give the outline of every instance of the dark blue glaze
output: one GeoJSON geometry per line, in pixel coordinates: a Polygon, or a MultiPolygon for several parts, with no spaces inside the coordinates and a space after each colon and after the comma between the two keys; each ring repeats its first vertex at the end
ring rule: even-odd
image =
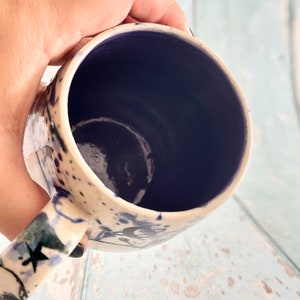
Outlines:
{"type": "Polygon", "coordinates": [[[160,211],[176,211],[189,209],[203,205],[224,190],[231,181],[240,164],[244,149],[246,135],[245,120],[242,108],[237,95],[226,75],[206,53],[172,35],[164,35],[160,33],[138,31],[119,35],[105,41],[89,54],[76,73],[71,86],[69,98],[69,115],[71,126],[75,126],[81,122],[105,117],[124,124],[142,136],[149,146],[147,158],[141,150],[142,145],[137,142],[131,132],[107,126],[90,126],[81,132],[74,133],[76,143],[93,143],[102,150],[106,161],[108,177],[112,180],[116,194],[128,201],[132,202],[139,191],[145,189],[145,193],[138,205],[160,211]],[[147,164],[151,161],[153,174],[150,180],[147,164]]]}

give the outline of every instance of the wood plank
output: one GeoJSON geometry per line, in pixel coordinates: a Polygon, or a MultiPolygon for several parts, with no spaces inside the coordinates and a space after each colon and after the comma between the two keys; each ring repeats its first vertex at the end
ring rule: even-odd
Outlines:
{"type": "MultiPolygon", "coordinates": [[[[289,16],[289,1],[284,0],[278,1],[257,0],[247,1],[232,0],[224,1],[196,1],[196,8],[197,15],[195,33],[202,40],[220,56],[232,72],[240,85],[252,112],[254,141],[251,163],[246,177],[238,191],[238,196],[245,202],[252,213],[268,232],[296,263],[300,266],[300,224],[299,219],[300,203],[299,199],[300,195],[300,134],[291,79],[292,71],[289,44],[290,21],[289,16]]],[[[295,13],[294,27],[299,21],[299,1],[295,0],[292,9],[298,9],[295,13]]],[[[299,61],[299,51],[295,49],[295,55],[299,61]]],[[[297,81],[299,82],[298,72],[297,81]]]]}
{"type": "Polygon", "coordinates": [[[83,284],[84,280],[86,263],[87,255],[83,256],[85,257],[79,259],[75,259],[69,258],[52,273],[44,284],[40,286],[34,294],[30,298],[30,300],[82,300],[82,290],[84,289],[83,284]]]}
{"type": "Polygon", "coordinates": [[[89,254],[86,277],[82,296],[83,300],[99,299],[104,300],[115,300],[126,299],[137,300],[152,299],[162,300],[207,299],[221,300],[228,299],[298,299],[300,295],[300,280],[293,270],[273,248],[266,242],[264,238],[232,198],[198,225],[166,243],[146,250],[124,253],[104,253],[91,250],[89,254]]]}
{"type": "Polygon", "coordinates": [[[298,106],[298,117],[300,121],[300,64],[300,1],[298,0],[290,0],[290,4],[291,24],[290,23],[291,29],[291,33],[292,59],[291,64],[292,62],[294,86],[295,92],[296,102],[298,106]]]}

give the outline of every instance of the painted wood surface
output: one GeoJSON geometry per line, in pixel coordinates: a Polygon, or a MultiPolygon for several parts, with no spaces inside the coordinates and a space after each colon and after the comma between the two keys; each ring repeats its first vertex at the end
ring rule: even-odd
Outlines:
{"type": "Polygon", "coordinates": [[[197,36],[217,52],[232,72],[239,83],[249,104],[252,113],[254,138],[253,153],[248,173],[237,193],[238,197],[256,221],[260,224],[267,235],[271,236],[275,245],[283,251],[295,265],[300,265],[300,224],[299,220],[300,204],[299,198],[300,192],[300,136],[296,87],[299,83],[299,74],[295,62],[300,53],[299,49],[297,33],[299,34],[299,1],[240,1],[233,0],[229,1],[201,1],[195,2],[196,19],[194,19],[197,36]]]}
{"type": "MultiPolygon", "coordinates": [[[[232,0],[180,0],[179,2],[187,14],[194,34],[214,51],[227,65],[237,80],[250,106],[253,120],[254,137],[253,154],[247,175],[234,197],[198,225],[165,244],[144,251],[125,253],[106,253],[89,250],[82,259],[70,259],[52,275],[48,282],[43,285],[31,299],[57,300],[132,299],[230,299],[300,299],[300,222],[298,216],[300,212],[300,130],[299,126],[300,88],[300,0],[252,0],[248,1],[232,0]]],[[[7,241],[0,235],[0,244],[3,248],[7,241]]]]}

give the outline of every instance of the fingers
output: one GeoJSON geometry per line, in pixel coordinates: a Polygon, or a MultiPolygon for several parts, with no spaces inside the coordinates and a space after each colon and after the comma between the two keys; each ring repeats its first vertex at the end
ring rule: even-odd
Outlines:
{"type": "Polygon", "coordinates": [[[63,55],[62,57],[55,58],[50,60],[50,65],[61,65],[65,62],[73,57],[82,47],[92,39],[92,37],[83,37],[72,49],[64,54],[63,55]]]}
{"type": "Polygon", "coordinates": [[[177,28],[190,33],[188,24],[184,13],[176,1],[172,0],[112,0],[108,1],[90,0],[86,2],[78,1],[63,1],[57,0],[56,11],[56,15],[63,15],[63,19],[59,21],[56,30],[56,43],[50,43],[52,49],[49,50],[51,63],[60,63],[62,59],[65,55],[70,56],[68,52],[75,53],[71,49],[75,47],[80,42],[82,38],[94,36],[100,32],[125,22],[125,23],[138,21],[142,22],[157,23],[166,25],[177,28]]]}
{"type": "Polygon", "coordinates": [[[186,18],[184,13],[176,1],[172,0],[134,0],[133,4],[129,13],[130,16],[134,19],[144,22],[158,23],[161,24],[166,25],[180,29],[189,33],[189,26],[186,18]]]}
{"type": "Polygon", "coordinates": [[[87,249],[88,245],[88,238],[87,234],[85,234],[78,245],[76,247],[71,253],[69,256],[73,258],[78,258],[82,256],[87,249]]]}
{"type": "Polygon", "coordinates": [[[7,130],[7,138],[1,133],[0,144],[0,159],[2,163],[0,170],[1,191],[0,212],[0,230],[10,239],[14,238],[35,216],[39,212],[49,199],[48,195],[36,184],[31,180],[24,165],[22,153],[22,135],[29,110],[32,104],[42,73],[49,61],[58,63],[62,63],[88,41],[88,37],[124,22],[133,22],[138,21],[165,24],[189,32],[187,22],[183,12],[175,0],[88,0],[84,2],[79,0],[53,1],[43,2],[35,1],[22,1],[13,7],[13,2],[4,2],[12,4],[11,10],[5,9],[0,19],[1,23],[0,39],[6,47],[1,47],[0,70],[5,75],[2,83],[3,91],[0,89],[1,98],[6,108],[0,115],[2,125],[8,128],[17,128],[18,135],[14,135],[11,130],[7,130]],[[11,23],[4,22],[11,14],[17,17],[11,19],[11,23]]]}

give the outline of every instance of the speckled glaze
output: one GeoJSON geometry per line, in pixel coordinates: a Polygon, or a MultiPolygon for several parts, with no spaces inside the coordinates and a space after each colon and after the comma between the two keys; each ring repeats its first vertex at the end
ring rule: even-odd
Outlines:
{"type": "MultiPolygon", "coordinates": [[[[37,100],[28,119],[27,129],[32,140],[34,152],[38,159],[52,199],[46,207],[1,255],[0,266],[0,299],[26,299],[45,278],[49,272],[71,252],[80,240],[83,234],[87,231],[90,241],[90,246],[99,250],[124,251],[148,247],[167,240],[199,221],[228,198],[236,187],[244,173],[249,157],[251,141],[250,134],[250,119],[246,105],[231,76],[219,60],[205,47],[195,39],[177,30],[165,26],[150,24],[133,24],[119,26],[100,34],[76,54],[72,60],[62,67],[45,93],[37,100]],[[134,38],[133,43],[126,43],[140,47],[146,43],[139,43],[140,36],[163,37],[160,50],[153,50],[154,55],[165,54],[164,46],[170,52],[178,53],[178,60],[185,56],[184,65],[189,65],[189,70],[198,69],[194,56],[183,55],[184,47],[192,48],[193,53],[200,53],[205,59],[203,64],[211,63],[215,68],[208,72],[218,72],[223,76],[221,80],[217,75],[215,80],[221,82],[220,86],[214,86],[211,91],[222,89],[226,84],[232,93],[233,99],[224,104],[217,101],[199,114],[194,107],[186,113],[185,123],[192,123],[191,113],[195,114],[195,120],[212,117],[211,124],[217,123],[219,128],[228,127],[228,136],[219,129],[215,129],[199,137],[199,143],[192,144],[193,139],[185,143],[178,139],[172,140],[179,149],[175,154],[177,159],[169,162],[170,173],[177,174],[175,165],[180,166],[180,160],[190,156],[188,162],[193,168],[177,180],[186,183],[183,187],[183,200],[170,201],[160,209],[158,205],[149,203],[138,205],[124,199],[105,184],[92,170],[81,154],[72,133],[72,118],[90,102],[88,98],[81,102],[79,108],[73,113],[69,102],[77,97],[76,87],[87,84],[83,81],[73,79],[80,66],[88,65],[88,54],[99,56],[103,45],[107,54],[115,50],[104,47],[110,41],[118,41],[114,47],[118,47],[119,38],[126,39],[129,32],[134,38]],[[200,190],[207,184],[200,183],[209,175],[201,174],[201,165],[197,165],[200,148],[207,143],[202,137],[210,136],[216,131],[217,140],[215,149],[225,147],[224,153],[210,148],[204,154],[217,153],[212,160],[219,162],[222,168],[231,170],[214,177],[216,182],[225,181],[205,198],[189,203],[189,182],[196,182],[191,189],[200,190]],[[224,121],[217,121],[224,111],[226,115],[224,121]],[[168,38],[176,44],[167,47],[168,38]],[[177,43],[189,45],[176,49],[177,43]],[[226,149],[226,144],[235,145],[226,149]],[[236,124],[229,120],[238,120],[236,124]]],[[[185,90],[184,97],[176,97],[172,94],[163,94],[165,98],[170,97],[180,104],[175,112],[184,114],[184,107],[188,107],[187,95],[193,95],[194,99],[209,97],[213,99],[218,97],[212,96],[206,91],[200,94],[201,79],[195,71],[185,74],[185,70],[178,70],[177,78],[174,84],[185,90]],[[199,89],[191,88],[197,85],[199,89]]],[[[170,118],[170,122],[179,125],[174,132],[185,130],[182,136],[190,136],[180,119],[170,118]]],[[[122,89],[119,95],[126,94],[125,88],[113,82],[107,89],[122,89]]],[[[152,73],[145,84],[160,87],[160,81],[150,81],[152,73]]],[[[133,87],[133,91],[143,91],[149,87],[139,84],[133,87]]],[[[156,175],[157,167],[147,178],[151,185],[156,175]]],[[[159,160],[161,153],[154,148],[152,160],[159,160]]],[[[163,110],[167,112],[172,105],[170,101],[163,110]]],[[[170,187],[176,194],[177,182],[170,187]]],[[[207,104],[201,100],[196,108],[207,104]]],[[[171,76],[176,75],[173,70],[180,67],[174,65],[171,76]]],[[[99,73],[108,71],[99,67],[99,73]]],[[[96,97],[93,90],[89,89],[89,93],[96,97]]],[[[157,119],[163,119],[163,115],[157,115],[157,119]]],[[[168,66],[159,62],[158,66],[168,66]]],[[[207,75],[203,80],[210,81],[207,75]]],[[[164,202],[165,195],[159,201],[164,202]]],[[[143,123],[148,118],[141,118],[143,123]]],[[[150,142],[155,143],[155,137],[150,142]]],[[[160,160],[169,161],[165,158],[160,160]]]]}

